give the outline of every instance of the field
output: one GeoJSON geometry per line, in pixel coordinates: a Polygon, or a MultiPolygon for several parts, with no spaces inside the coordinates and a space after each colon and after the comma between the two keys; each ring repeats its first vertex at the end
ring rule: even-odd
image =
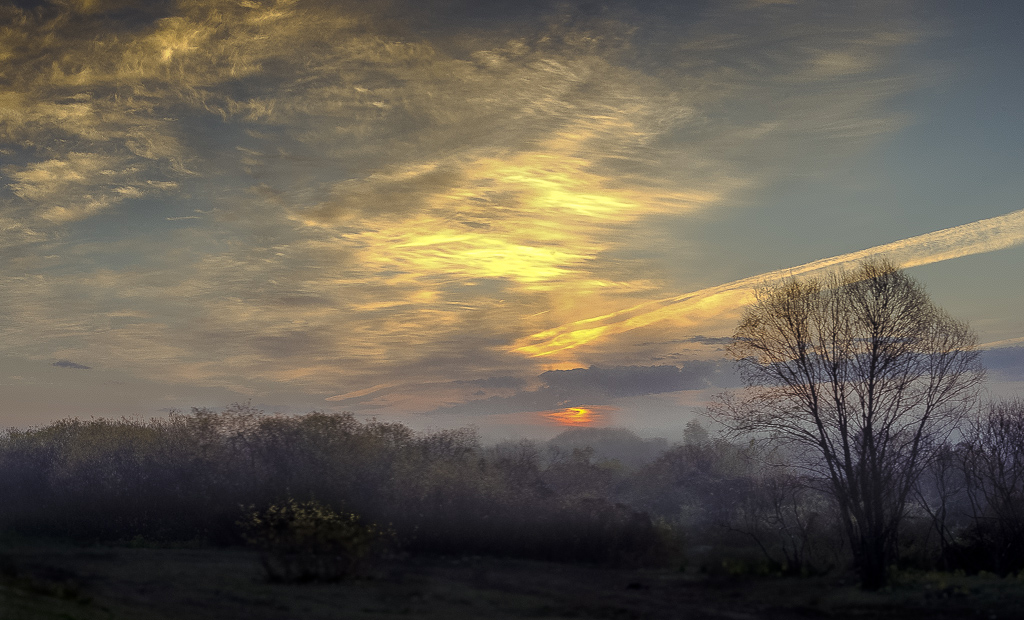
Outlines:
{"type": "Polygon", "coordinates": [[[110,620],[228,619],[427,618],[688,618],[770,619],[825,618],[1019,618],[1024,604],[1024,581],[1013,578],[932,574],[901,575],[892,587],[878,593],[865,593],[841,576],[797,578],[714,575],[674,570],[630,569],[492,558],[396,557],[378,563],[362,578],[334,584],[276,584],[265,581],[255,553],[244,549],[184,549],[75,546],[23,541],[3,548],[0,615],[5,620],[41,619],[110,620]]]}

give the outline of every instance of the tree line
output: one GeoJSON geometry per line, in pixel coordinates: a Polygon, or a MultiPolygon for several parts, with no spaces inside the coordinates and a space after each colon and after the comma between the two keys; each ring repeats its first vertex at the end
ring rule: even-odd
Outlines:
{"type": "Polygon", "coordinates": [[[455,554],[489,554],[575,561],[645,563],[667,553],[671,531],[625,501],[634,474],[617,461],[599,459],[588,449],[541,448],[540,444],[526,441],[484,446],[472,428],[416,433],[403,424],[357,420],[352,414],[315,412],[297,416],[267,414],[243,403],[220,411],[199,409],[147,421],[122,419],[64,420],[28,430],[8,429],[0,437],[0,527],[9,534],[54,536],[74,540],[150,544],[183,543],[229,545],[243,541],[238,525],[244,507],[264,507],[291,500],[317,502],[389,528],[404,551],[455,554]]]}
{"type": "MultiPolygon", "coordinates": [[[[625,429],[576,429],[551,442],[516,441],[484,446],[472,428],[418,434],[402,424],[358,421],[352,414],[318,413],[295,416],[266,414],[243,404],[217,412],[203,409],[153,420],[64,420],[36,429],[5,431],[0,438],[0,526],[4,533],[136,545],[241,545],[243,508],[312,500],[393,530],[398,550],[412,553],[481,554],[563,561],[645,565],[685,565],[713,573],[812,574],[843,568],[855,560],[827,480],[808,471],[785,450],[760,442],[712,437],[698,422],[688,424],[683,442],[665,447],[647,460],[628,464],[585,446],[612,444],[635,450],[645,442],[625,429]]],[[[898,528],[892,562],[905,567],[1013,573],[1024,569],[1024,402],[999,402],[971,420],[960,442],[944,444],[914,483],[898,528]]]]}

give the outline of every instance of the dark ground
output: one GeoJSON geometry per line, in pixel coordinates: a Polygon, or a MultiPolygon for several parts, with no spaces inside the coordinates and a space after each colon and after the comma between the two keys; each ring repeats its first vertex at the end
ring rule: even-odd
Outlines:
{"type": "Polygon", "coordinates": [[[933,574],[903,575],[887,592],[860,593],[848,577],[785,578],[712,576],[669,570],[635,570],[488,558],[432,558],[394,559],[379,563],[363,578],[337,584],[267,584],[254,553],[246,550],[85,547],[21,542],[0,548],[0,620],[44,619],[160,619],[272,619],[403,618],[474,619],[478,618],[727,619],[889,618],[988,619],[1024,618],[1024,579],[933,574]]]}

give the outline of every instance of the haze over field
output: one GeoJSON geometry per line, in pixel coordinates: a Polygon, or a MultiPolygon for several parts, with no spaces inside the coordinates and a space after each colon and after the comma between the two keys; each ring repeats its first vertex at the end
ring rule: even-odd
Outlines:
{"type": "Polygon", "coordinates": [[[248,401],[269,411],[347,410],[429,428],[473,424],[496,434],[552,434],[565,424],[614,424],[654,430],[677,428],[712,393],[737,384],[723,348],[755,284],[854,264],[884,253],[926,284],[935,302],[979,331],[994,393],[1024,393],[1024,42],[1024,6],[1017,2],[752,0],[560,2],[240,0],[0,2],[0,425],[32,425],[67,416],[158,415],[170,409],[248,401]]]}

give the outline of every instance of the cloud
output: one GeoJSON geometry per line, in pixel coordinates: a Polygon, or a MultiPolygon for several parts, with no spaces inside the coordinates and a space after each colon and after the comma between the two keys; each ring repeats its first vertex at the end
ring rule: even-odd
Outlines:
{"type": "Polygon", "coordinates": [[[67,360],[60,360],[53,363],[52,366],[56,367],[74,369],[83,369],[88,370],[92,367],[77,363],[67,360]]]}
{"type": "Polygon", "coordinates": [[[726,345],[732,343],[732,337],[711,337],[700,335],[699,335],[686,339],[686,341],[695,343],[711,345],[726,345]]]}
{"type": "Polygon", "coordinates": [[[505,376],[501,377],[490,377],[481,379],[467,380],[460,380],[453,382],[458,385],[467,385],[481,388],[516,389],[521,389],[526,386],[527,381],[520,377],[505,376]]]}
{"type": "Polygon", "coordinates": [[[981,360],[988,373],[996,378],[1006,381],[1024,381],[1024,348],[1019,346],[988,349],[981,352],[981,360]]]}
{"type": "Polygon", "coordinates": [[[597,406],[609,404],[617,399],[681,391],[731,387],[737,385],[731,362],[723,361],[710,362],[691,361],[679,365],[598,367],[580,368],[544,372],[536,378],[541,384],[533,389],[520,389],[510,395],[497,395],[479,399],[471,399],[458,404],[439,408],[430,413],[444,413],[501,414],[536,411],[548,411],[570,406],[597,406]]]}
{"type": "Polygon", "coordinates": [[[9,165],[4,170],[14,182],[8,186],[16,196],[39,207],[35,216],[50,223],[61,224],[85,218],[128,198],[138,197],[153,190],[148,186],[134,182],[134,171],[123,159],[107,156],[72,152],[62,158],[33,163],[21,168],[9,165]]]}
{"type": "Polygon", "coordinates": [[[604,368],[596,366],[567,370],[556,370],[543,373],[540,378],[554,393],[565,394],[591,395],[610,398],[635,396],[687,390],[703,389],[713,386],[715,377],[722,372],[721,363],[693,361],[681,367],[667,365],[646,367],[634,366],[604,368]]]}
{"type": "Polygon", "coordinates": [[[739,310],[752,300],[756,287],[794,276],[811,276],[838,269],[850,267],[871,257],[885,256],[905,269],[946,260],[1008,248],[1024,242],[1024,209],[1004,215],[905,239],[855,252],[819,260],[787,269],[770,272],[705,289],[642,304],[601,316],[586,319],[547,330],[522,339],[515,344],[513,350],[529,356],[548,356],[663,321],[685,327],[727,319],[733,321],[739,310]]]}
{"type": "MultiPolygon", "coordinates": [[[[645,249],[653,258],[639,258],[629,240],[655,238],[659,218],[711,217],[715,208],[787,171],[804,173],[903,122],[882,103],[913,86],[892,58],[915,39],[903,22],[844,7],[837,20],[797,3],[781,14],[743,2],[711,3],[698,9],[673,3],[612,3],[601,12],[584,3],[409,3],[192,0],[125,12],[117,2],[63,4],[45,12],[0,8],[0,46],[9,80],[0,96],[0,136],[5,150],[0,215],[0,244],[35,244],[1,275],[4,347],[40,357],[59,343],[66,355],[93,355],[133,372],[169,381],[255,392],[285,386],[326,397],[351,395],[382,384],[433,385],[458,377],[536,376],[549,361],[524,355],[546,329],[606,315],[576,328],[606,329],[634,317],[642,323],[662,302],[624,313],[636,298],[668,299],[659,266],[664,248],[645,249]]],[[[517,385],[471,387],[504,399],[517,385]]],[[[455,403],[460,386],[437,397],[455,403]]]]}

